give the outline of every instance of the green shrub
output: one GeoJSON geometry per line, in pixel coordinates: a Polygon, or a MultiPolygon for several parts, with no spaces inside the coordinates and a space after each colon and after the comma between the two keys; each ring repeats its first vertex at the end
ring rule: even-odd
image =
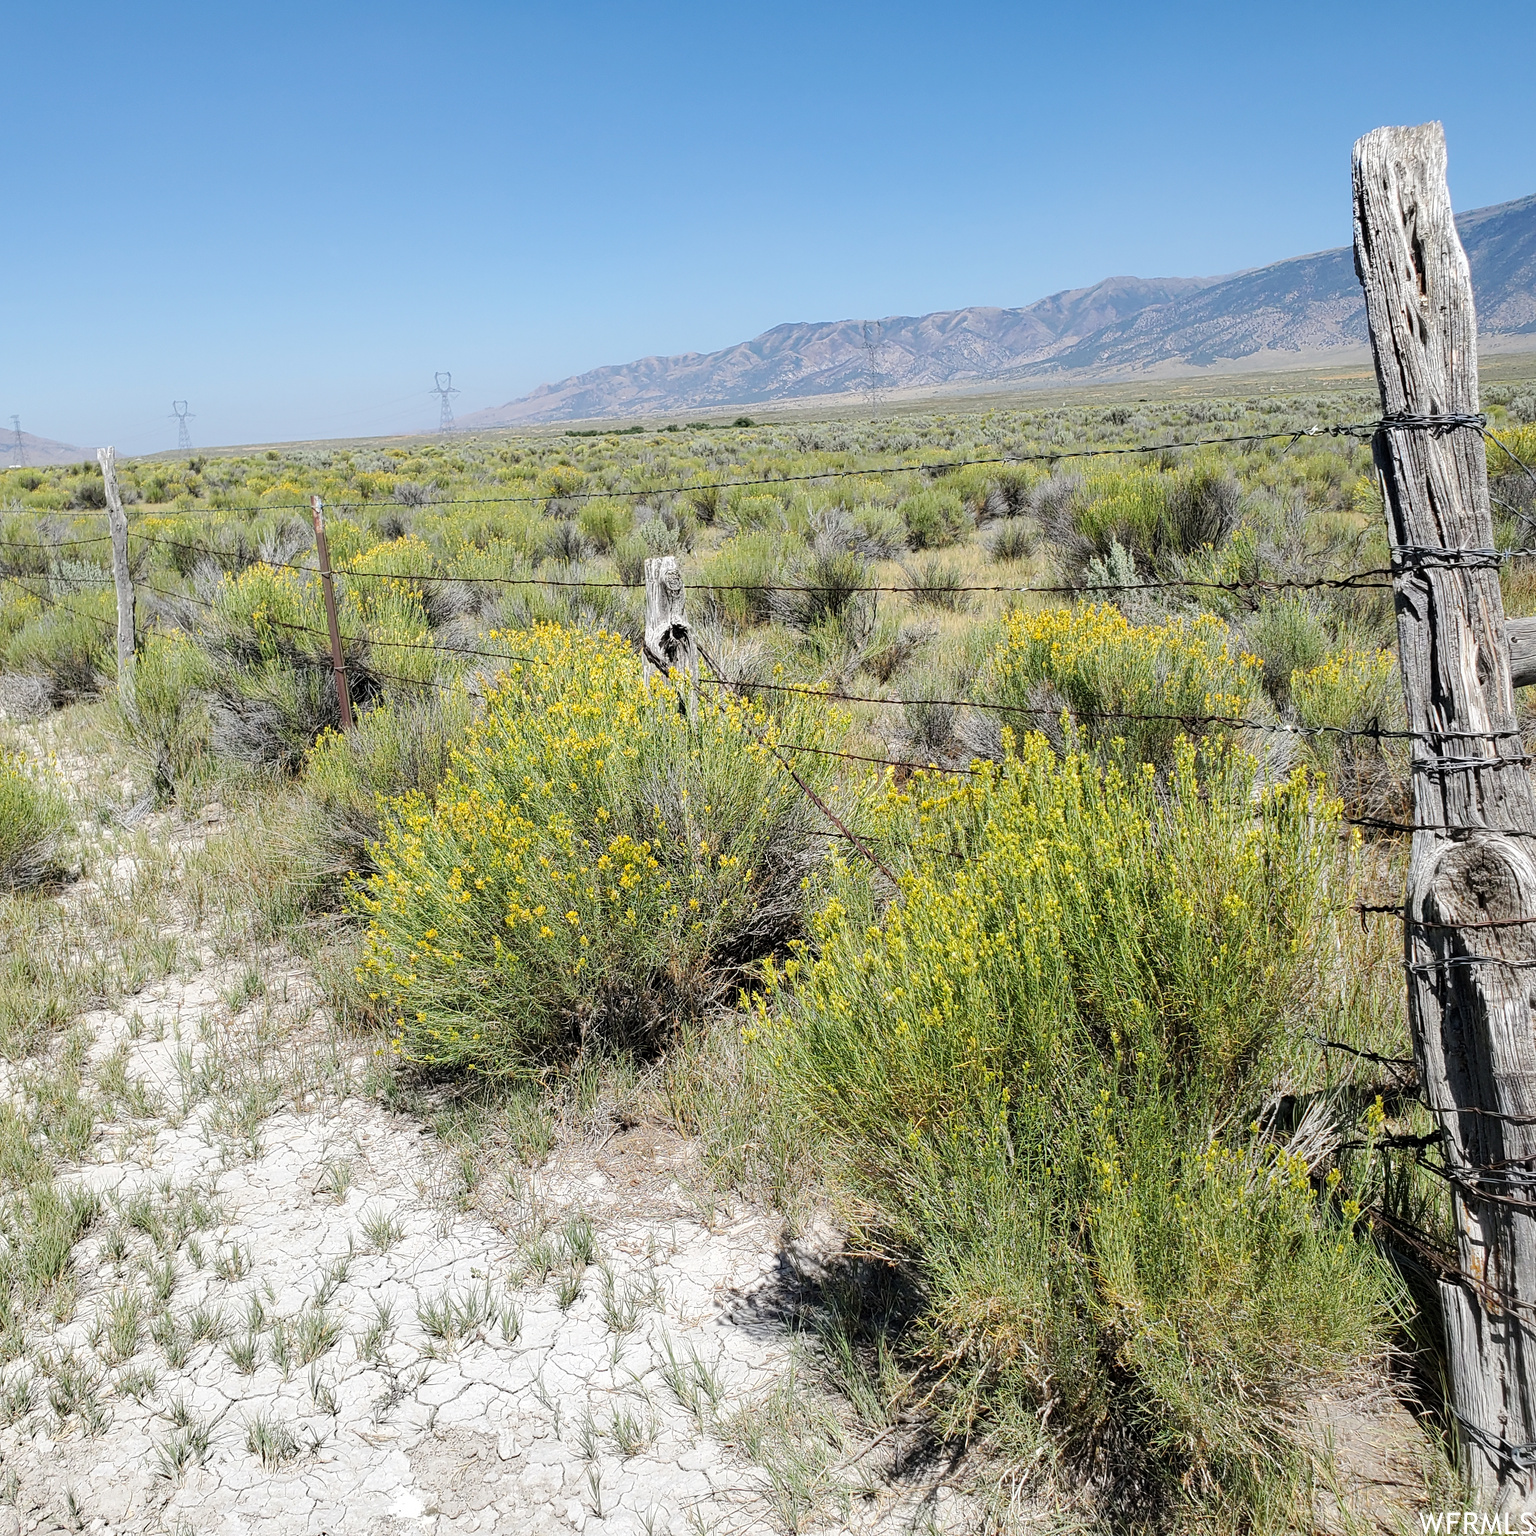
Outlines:
{"type": "Polygon", "coordinates": [[[901,501],[897,509],[906,527],[908,544],[916,551],[946,547],[963,541],[971,526],[971,517],[960,497],[952,491],[934,488],[917,492],[901,501]]]}
{"type": "MultiPolygon", "coordinates": [[[[705,689],[691,723],[666,683],[644,686],[633,650],[614,637],[542,625],[516,638],[531,660],[513,666],[488,699],[433,801],[418,792],[391,802],[375,858],[381,871],[356,889],[355,901],[372,918],[361,978],[394,1025],[396,1050],[410,1061],[510,1075],[531,1075],[586,1048],[643,1047],[734,993],[746,967],[799,929],[805,876],[818,857],[817,813],[761,738],[776,728],[764,713],[726,693],[705,689]]],[[[828,727],[825,712],[792,707],[781,716],[787,739],[815,747],[828,727]]],[[[798,771],[825,792],[829,758],[812,757],[798,771]]]]}
{"type": "Polygon", "coordinates": [[[93,475],[87,474],[80,477],[71,489],[71,504],[73,508],[96,510],[105,508],[106,504],[105,483],[99,474],[93,475]]]}
{"type": "Polygon", "coordinates": [[[1403,731],[1406,725],[1400,676],[1395,655],[1391,651],[1349,648],[1312,667],[1295,671],[1290,678],[1291,703],[1298,722],[1317,731],[1307,742],[1308,754],[1353,814],[1378,814],[1388,810],[1405,814],[1408,810],[1408,743],[1399,737],[1370,734],[1403,731]]]}
{"type": "Polygon", "coordinates": [[[800,557],[778,571],[773,578],[782,589],[769,593],[769,608],[775,617],[790,627],[805,632],[839,618],[855,620],[851,627],[857,632],[867,627],[870,598],[866,593],[872,579],[867,561],[855,550],[833,547],[800,557]]]}
{"type": "Polygon", "coordinates": [[[906,522],[895,508],[877,504],[861,506],[853,519],[861,550],[872,559],[892,559],[907,547],[908,533],[906,522]]]}
{"type": "Polygon", "coordinates": [[[739,534],[725,543],[700,569],[695,586],[703,592],[712,612],[734,627],[745,627],[766,622],[772,615],[772,588],[785,583],[791,560],[790,547],[781,533],[767,529],[739,534]]]}
{"type": "Polygon", "coordinates": [[[341,899],[344,878],[355,872],[377,872],[372,850],[381,835],[381,808],[385,800],[411,793],[431,797],[448,772],[454,745],[462,740],[474,714],[471,699],[464,687],[424,690],[361,712],[351,732],[324,731],[310,753],[304,777],[298,829],[302,856],[296,861],[310,885],[309,904],[330,906],[341,899]]]}
{"type": "Polygon", "coordinates": [[[709,484],[692,489],[688,494],[688,500],[699,522],[706,526],[714,526],[726,504],[726,490],[718,484],[709,484]]]}
{"type": "Polygon", "coordinates": [[[1225,625],[1211,614],[1138,627],[1112,604],[1087,605],[1005,616],[1002,640],[978,680],[978,697],[1020,711],[1008,721],[1018,729],[1052,729],[1064,710],[1082,740],[1127,763],[1169,764],[1179,737],[1229,733],[1220,720],[1252,718],[1261,703],[1259,659],[1233,651],[1225,625]]]}
{"type": "Polygon", "coordinates": [[[588,501],[579,513],[578,521],[581,532],[598,553],[609,553],[632,528],[633,516],[629,503],[615,498],[601,498],[588,501]]]}
{"type": "Polygon", "coordinates": [[[1058,537],[1069,531],[1084,542],[1087,556],[1107,557],[1114,542],[1144,559],[1165,543],[1164,530],[1168,515],[1169,478],[1155,467],[1098,473],[1070,507],[1070,529],[1052,529],[1058,537]]]}
{"type": "Polygon", "coordinates": [[[637,535],[629,535],[619,539],[612,552],[612,558],[619,581],[631,587],[642,586],[644,578],[644,563],[651,553],[644,541],[637,535]]]}
{"type": "Polygon", "coordinates": [[[730,493],[728,519],[738,531],[779,528],[783,526],[785,513],[784,503],[776,496],[754,486],[730,493]]]}
{"type": "Polygon", "coordinates": [[[1019,516],[1008,518],[997,524],[990,543],[991,558],[998,563],[1021,561],[1031,558],[1039,548],[1042,535],[1037,524],[1029,517],[1019,516]]]}
{"type": "Polygon", "coordinates": [[[1013,518],[1030,512],[1034,488],[1044,477],[1040,467],[1028,464],[1004,466],[992,472],[986,498],[985,510],[987,518],[1013,518]]]}
{"type": "Polygon", "coordinates": [[[972,596],[963,589],[967,583],[967,572],[940,559],[931,559],[923,563],[902,567],[911,602],[918,607],[927,606],[954,612],[964,612],[971,606],[972,596]]]}
{"type": "Polygon", "coordinates": [[[1490,474],[1502,476],[1521,465],[1536,467],[1536,421],[1490,434],[1487,450],[1487,466],[1490,474]]]}
{"type": "Polygon", "coordinates": [[[1062,544],[1069,566],[1078,568],[1092,558],[1107,559],[1115,542],[1133,555],[1141,569],[1159,574],[1172,574],[1179,558],[1207,548],[1219,549],[1237,527],[1241,498],[1239,485],[1229,471],[1219,465],[1199,464],[1171,472],[1156,467],[1098,473],[1077,493],[1057,503],[1048,519],[1052,535],[1062,544]]]}
{"type": "Polygon", "coordinates": [[[1181,743],[1166,787],[1030,737],[1000,765],[963,782],[922,773],[878,807],[879,844],[909,850],[898,903],[881,913],[855,870],[842,870],[802,955],[770,975],[748,1038],[783,1118],[825,1157],[858,1245],[912,1267],[923,1310],[908,1338],[947,1436],[982,1432],[1011,1466],[1063,1459],[1096,1471],[1123,1531],[1154,1524],[1138,1501],[1254,1509],[1276,1476],[1294,1492],[1309,1451],[1296,1423],[1302,1399],[1385,1346],[1392,1293],[1369,1239],[1312,1184],[1304,1159],[1258,1129],[1301,1046],[1314,970],[1339,892],[1337,808],[1320,799],[1304,774],[1261,793],[1253,761],[1229,752],[1201,761],[1181,743]]]}
{"type": "MultiPolygon", "coordinates": [[[[20,584],[0,581],[0,661],[8,656],[10,642],[25,626],[44,612],[46,605],[29,590],[24,589],[20,584]]],[[[0,551],[8,561],[12,558],[9,551],[0,551]]],[[[3,670],[13,670],[7,665],[3,670]]]]}
{"type": "MultiPolygon", "coordinates": [[[[217,754],[235,762],[297,774],[319,733],[339,723],[339,707],[319,578],[258,563],[219,584],[212,609],[199,617],[198,639],[212,659],[209,699],[212,745],[217,754]]],[[[422,590],[407,579],[359,574],[337,576],[339,621],[352,701],[359,709],[399,688],[431,680],[442,657],[433,646],[422,590]]],[[[412,562],[424,567],[431,555],[419,541],[400,540],[350,556],[364,570],[410,571],[412,562]]]]}
{"type": "Polygon", "coordinates": [[[39,883],[56,870],[60,843],[73,825],[66,802],[58,790],[47,784],[20,754],[0,748],[0,889],[14,889],[39,883]]]}
{"type": "Polygon", "coordinates": [[[172,631],[150,633],[136,661],[134,679],[137,719],[124,719],[124,728],[131,747],[148,759],[151,775],[163,792],[187,780],[198,778],[210,762],[210,719],[207,691],[213,679],[213,663],[207,652],[184,632],[172,631]]]}
{"type": "Polygon", "coordinates": [[[110,588],[73,592],[53,605],[45,604],[10,636],[4,650],[5,671],[43,677],[55,705],[96,694],[103,680],[115,675],[115,646],[116,612],[115,597],[110,588]]]}
{"type": "MultiPolygon", "coordinates": [[[[507,588],[500,604],[501,622],[506,628],[520,630],[551,623],[616,633],[638,641],[644,625],[644,591],[613,587],[611,572],[597,564],[574,563],[559,572],[560,585],[532,584],[507,588]]],[[[624,568],[623,551],[634,541],[623,540],[619,548],[620,580],[643,584],[643,558],[636,561],[633,572],[624,568]]]]}
{"type": "Polygon", "coordinates": [[[1329,652],[1329,638],[1324,620],[1303,595],[1289,594],[1265,603],[1243,626],[1248,649],[1261,659],[1264,685],[1276,703],[1283,707],[1289,702],[1291,677],[1297,671],[1317,666],[1329,652]]]}

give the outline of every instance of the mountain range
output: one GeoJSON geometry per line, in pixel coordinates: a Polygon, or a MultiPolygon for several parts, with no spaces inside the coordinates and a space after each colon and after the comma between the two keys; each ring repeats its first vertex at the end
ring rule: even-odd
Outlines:
{"type": "Polygon", "coordinates": [[[15,432],[8,430],[0,430],[0,468],[15,467],[18,463],[30,466],[52,466],[67,463],[74,463],[94,458],[93,450],[37,436],[25,431],[20,431],[20,452],[17,451],[15,432]]]}
{"type": "MultiPolygon", "coordinates": [[[[1148,279],[1115,277],[1016,309],[985,306],[866,321],[781,324],[746,342],[712,353],[688,353],[603,367],[538,388],[520,399],[460,418],[460,428],[473,429],[567,420],[673,415],[826,396],[915,395],[938,391],[1296,368],[1366,357],[1367,339],[1364,309],[1350,248],[1341,247],[1221,277],[1148,279]]],[[[1536,199],[1535,195],[1458,215],[1457,223],[1472,271],[1481,334],[1498,345],[1536,349],[1536,199]]]]}

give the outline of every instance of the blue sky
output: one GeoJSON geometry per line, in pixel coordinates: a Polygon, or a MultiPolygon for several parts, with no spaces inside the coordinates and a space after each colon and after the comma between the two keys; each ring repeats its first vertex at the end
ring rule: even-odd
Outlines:
{"type": "Polygon", "coordinates": [[[1464,14],[1442,4],[1136,5],[587,3],[419,3],[91,4],[54,0],[5,12],[1,269],[0,414],[45,437],[145,451],[175,445],[172,399],[190,400],[198,445],[430,428],[433,371],[452,369],[461,414],[601,363],[733,344],[780,322],[915,313],[970,304],[1017,305],[1107,276],[1221,273],[1348,241],[1351,141],[1379,123],[1443,119],[1450,142],[1452,199],[1464,209],[1536,192],[1536,107],[1529,88],[1536,6],[1494,0],[1464,14]]]}

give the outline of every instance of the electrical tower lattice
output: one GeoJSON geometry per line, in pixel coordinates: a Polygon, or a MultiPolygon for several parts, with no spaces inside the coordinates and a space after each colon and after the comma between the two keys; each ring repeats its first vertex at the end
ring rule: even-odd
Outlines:
{"type": "Polygon", "coordinates": [[[455,421],[450,398],[460,392],[452,386],[451,372],[439,372],[434,375],[435,384],[433,389],[429,392],[439,397],[441,404],[439,432],[444,435],[453,433],[456,429],[455,421]]]}
{"type": "Polygon", "coordinates": [[[190,452],[193,447],[187,423],[191,418],[186,401],[173,401],[173,415],[178,422],[178,451],[190,452]]]}
{"type": "Polygon", "coordinates": [[[13,414],[11,418],[13,425],[14,436],[11,467],[25,467],[25,450],[18,415],[13,414]]]}
{"type": "Polygon", "coordinates": [[[866,321],[861,324],[865,356],[865,399],[872,412],[878,412],[884,403],[889,380],[884,364],[886,346],[881,322],[866,321]]]}

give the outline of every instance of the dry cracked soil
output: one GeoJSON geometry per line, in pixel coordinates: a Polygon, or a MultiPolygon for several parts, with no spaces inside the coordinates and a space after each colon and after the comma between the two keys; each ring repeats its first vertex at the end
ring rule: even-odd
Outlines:
{"type": "MultiPolygon", "coordinates": [[[[81,875],[48,898],[81,919],[81,944],[118,909],[159,928],[123,977],[19,1060],[0,1062],[0,1098],[20,1107],[72,1070],[97,1111],[86,1136],[51,1169],[54,1196],[90,1207],[64,1272],[12,1325],[0,1377],[0,1532],[199,1533],[258,1536],[438,1536],[477,1532],[543,1536],[755,1536],[777,1531],[941,1534],[998,1528],[998,1511],[963,1492],[964,1468],[912,1454],[894,1427],[875,1432],[828,1383],[803,1335],[801,1300],[838,1249],[830,1226],[791,1242],[781,1217],[716,1187],[696,1148],[662,1121],[598,1114],[559,1127],[541,1158],[486,1156],[378,1090],[378,1040],[339,1028],[309,967],[279,941],[240,942],[187,872],[239,814],[213,803],[200,813],[148,810],[123,772],[75,744],[56,718],[13,733],[82,808],[81,875]]],[[[1408,1530],[1435,1480],[1420,1432],[1391,1391],[1314,1407],[1340,1476],[1318,1504],[1319,1530],[1408,1530]]],[[[1016,1504],[1001,1523],[1015,1530],[1079,1529],[1061,1510],[1016,1504]]]]}
{"type": "MultiPolygon", "coordinates": [[[[780,1219],[704,1186],[694,1149],[663,1125],[608,1125],[560,1138],[540,1165],[487,1168],[363,1088],[377,1041],[338,1032],[306,967],[278,944],[236,953],[176,895],[176,879],[228,814],[215,804],[202,817],[129,810],[131,789],[36,728],[25,739],[66,783],[118,801],[116,818],[99,816],[82,858],[86,874],[53,898],[76,907],[94,896],[128,904],[153,867],[178,944],[174,966],[70,1024],[85,1083],[114,1085],[82,1151],[53,1171],[55,1190],[96,1201],[72,1256],[72,1277],[25,1320],[25,1346],[0,1377],[0,1533],[61,1531],[426,1536],[430,1533],[751,1533],[787,1530],[944,1530],[973,1524],[967,1500],[928,1471],[891,1480],[809,1369],[792,1325],[792,1294],[816,1268],[815,1244],[788,1245],[780,1219]]],[[[57,1039],[35,1061],[3,1068],[11,1095],[58,1068],[57,1039]]]]}

